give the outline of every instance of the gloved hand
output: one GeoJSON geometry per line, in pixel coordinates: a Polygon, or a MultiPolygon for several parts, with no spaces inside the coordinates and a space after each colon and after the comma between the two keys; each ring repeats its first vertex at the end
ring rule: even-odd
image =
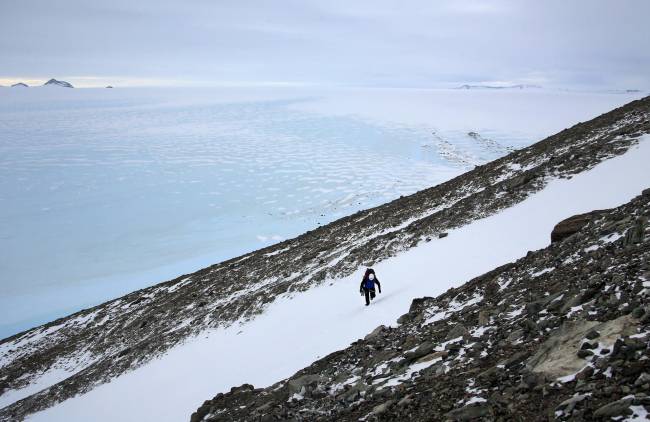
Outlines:
{"type": "Polygon", "coordinates": [[[363,297],[364,292],[363,294],[363,290],[360,290],[360,293],[363,297]]]}
{"type": "Polygon", "coordinates": [[[381,289],[378,289],[378,293],[381,293],[381,289]]]}

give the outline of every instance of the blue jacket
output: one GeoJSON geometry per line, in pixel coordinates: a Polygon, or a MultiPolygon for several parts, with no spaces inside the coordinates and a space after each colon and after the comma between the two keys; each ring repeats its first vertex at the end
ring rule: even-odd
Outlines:
{"type": "Polygon", "coordinates": [[[364,277],[361,282],[360,286],[360,290],[366,289],[370,290],[374,290],[375,289],[375,285],[376,283],[379,291],[380,293],[381,291],[381,286],[379,281],[376,276],[375,276],[374,280],[370,280],[369,278],[364,277]]]}

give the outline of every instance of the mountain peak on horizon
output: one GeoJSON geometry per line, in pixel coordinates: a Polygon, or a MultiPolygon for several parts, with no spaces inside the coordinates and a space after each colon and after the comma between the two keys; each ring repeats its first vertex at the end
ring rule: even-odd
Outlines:
{"type": "Polygon", "coordinates": [[[74,88],[71,84],[65,81],[60,81],[53,78],[52,78],[43,85],[44,86],[50,86],[48,85],[59,86],[69,88],[74,88]]]}

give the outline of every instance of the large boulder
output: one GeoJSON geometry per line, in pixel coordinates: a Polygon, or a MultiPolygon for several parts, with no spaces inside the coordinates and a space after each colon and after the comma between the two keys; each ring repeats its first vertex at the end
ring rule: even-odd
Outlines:
{"type": "Polygon", "coordinates": [[[583,214],[575,215],[557,223],[551,233],[551,243],[558,242],[578,232],[593,219],[598,216],[607,211],[608,210],[597,210],[583,214]]]}

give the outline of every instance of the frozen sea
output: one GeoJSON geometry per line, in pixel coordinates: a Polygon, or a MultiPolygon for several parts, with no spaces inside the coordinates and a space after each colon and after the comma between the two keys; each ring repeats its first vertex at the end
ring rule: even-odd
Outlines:
{"type": "Polygon", "coordinates": [[[358,210],[368,208],[436,184],[493,159],[639,97],[641,93],[594,93],[540,90],[431,90],[276,88],[172,88],[72,89],[48,88],[0,88],[0,338],[109,299],[294,236],[358,210]]]}

